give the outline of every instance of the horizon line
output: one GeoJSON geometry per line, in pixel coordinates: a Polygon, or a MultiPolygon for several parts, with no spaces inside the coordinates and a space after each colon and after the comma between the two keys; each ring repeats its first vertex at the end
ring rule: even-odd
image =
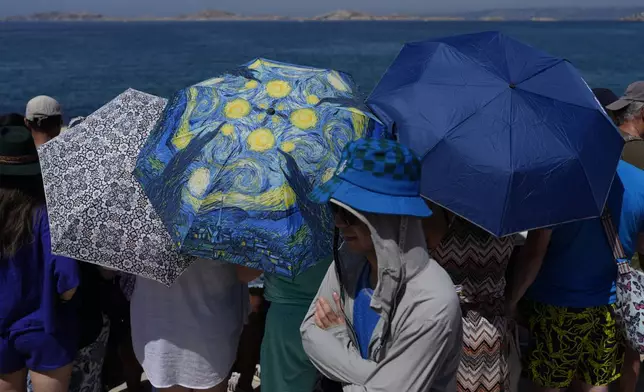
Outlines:
{"type": "Polygon", "coordinates": [[[280,13],[257,13],[235,12],[223,9],[211,8],[205,8],[199,11],[179,13],[165,16],[145,14],[117,15],[109,12],[89,11],[63,11],[59,10],[33,11],[28,13],[8,15],[0,18],[1,19],[27,17],[51,14],[98,16],[117,19],[156,18],[169,18],[194,17],[207,12],[218,12],[233,17],[277,17],[289,19],[315,18],[345,12],[358,14],[373,17],[415,17],[419,18],[426,17],[455,17],[475,13],[482,13],[496,11],[504,12],[511,11],[576,10],[633,10],[638,9],[644,11],[644,6],[636,5],[626,5],[614,7],[606,6],[572,6],[546,6],[524,7],[494,7],[455,11],[448,11],[434,12],[430,11],[400,12],[372,12],[359,9],[341,8],[325,12],[313,14],[293,16],[280,13]]]}

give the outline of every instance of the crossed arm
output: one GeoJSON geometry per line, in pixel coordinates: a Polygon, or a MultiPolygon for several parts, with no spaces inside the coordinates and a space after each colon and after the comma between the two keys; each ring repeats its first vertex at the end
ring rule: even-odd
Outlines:
{"type": "Polygon", "coordinates": [[[344,318],[338,293],[339,289],[333,265],[332,264],[301,327],[302,340],[305,351],[318,370],[328,378],[345,384],[345,391],[358,392],[403,391],[410,392],[450,390],[449,382],[444,380],[453,380],[459,363],[459,357],[453,352],[460,352],[462,335],[460,312],[453,312],[447,305],[432,314],[423,315],[421,320],[417,316],[400,316],[406,321],[396,327],[391,335],[393,340],[388,347],[385,355],[379,362],[363,359],[350,338],[344,318]]]}

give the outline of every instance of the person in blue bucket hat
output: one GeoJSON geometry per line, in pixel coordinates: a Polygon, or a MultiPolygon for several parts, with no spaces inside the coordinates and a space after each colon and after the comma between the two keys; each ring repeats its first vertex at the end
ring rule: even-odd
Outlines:
{"type": "Polygon", "coordinates": [[[447,273],[429,256],[420,219],[431,216],[431,211],[419,193],[421,167],[418,158],[407,148],[390,140],[362,139],[348,144],[344,150],[339,165],[331,179],[314,190],[310,196],[313,201],[330,205],[335,221],[334,259],[300,328],[304,349],[314,365],[328,379],[341,383],[345,392],[362,391],[455,391],[456,374],[460,359],[462,336],[461,313],[457,293],[447,273]]]}

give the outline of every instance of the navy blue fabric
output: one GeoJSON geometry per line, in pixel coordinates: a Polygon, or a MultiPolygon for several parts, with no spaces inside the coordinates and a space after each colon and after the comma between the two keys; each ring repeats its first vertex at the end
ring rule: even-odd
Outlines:
{"type": "Polygon", "coordinates": [[[373,294],[373,290],[369,283],[370,267],[369,263],[366,263],[359,280],[356,289],[354,304],[354,310],[353,321],[360,352],[363,359],[368,359],[369,345],[373,332],[381,317],[372,309],[370,305],[373,294]]]}
{"type": "Polygon", "coordinates": [[[44,207],[35,215],[33,229],[33,240],[19,249],[16,254],[6,259],[0,260],[0,336],[10,332],[36,328],[40,328],[49,334],[67,330],[70,324],[77,323],[77,308],[61,304],[60,295],[69,290],[78,287],[80,280],[79,269],[76,261],[65,257],[52,255],[49,222],[46,210],[44,207]]]}
{"type": "Polygon", "coordinates": [[[37,328],[10,332],[0,336],[0,374],[9,374],[25,368],[36,371],[49,371],[60,368],[73,362],[76,356],[78,347],[78,329],[76,325],[71,325],[66,329],[55,334],[46,333],[42,328],[37,328]]]}
{"type": "Polygon", "coordinates": [[[341,202],[357,210],[375,213],[395,215],[404,215],[426,217],[431,215],[431,211],[419,194],[421,170],[419,160],[410,149],[392,140],[370,138],[349,142],[343,151],[337,168],[333,176],[326,182],[317,187],[310,195],[310,199],[317,203],[326,203],[333,199],[341,202]]]}
{"type": "Polygon", "coordinates": [[[413,149],[422,161],[421,195],[499,236],[600,215],[623,147],[623,140],[577,70],[569,63],[496,32],[487,32],[406,44],[366,102],[399,142],[413,149]]]}
{"type": "MultiPolygon", "coordinates": [[[[616,303],[616,285],[617,269],[611,249],[599,217],[558,226],[553,231],[548,250],[538,275],[526,295],[528,299],[547,304],[565,307],[584,308],[616,303]]],[[[638,234],[644,230],[644,171],[620,160],[617,171],[617,175],[606,203],[626,254],[630,260],[636,250],[638,234]]]]}

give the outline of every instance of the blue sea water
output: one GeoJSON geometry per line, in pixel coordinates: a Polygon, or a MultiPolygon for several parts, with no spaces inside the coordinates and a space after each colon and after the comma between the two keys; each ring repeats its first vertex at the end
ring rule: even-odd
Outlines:
{"type": "Polygon", "coordinates": [[[335,23],[293,22],[188,22],[76,23],[0,23],[0,113],[12,111],[22,112],[28,99],[39,94],[52,95],[61,101],[68,117],[88,114],[129,87],[166,97],[178,89],[211,77],[257,57],[264,57],[282,61],[341,70],[352,74],[364,94],[368,94],[398,52],[404,42],[478,31],[498,30],[573,62],[593,87],[610,87],[619,95],[631,81],[644,78],[644,51],[637,49],[644,37],[644,23],[595,22],[549,23],[438,22],[339,22],[335,23]]]}

